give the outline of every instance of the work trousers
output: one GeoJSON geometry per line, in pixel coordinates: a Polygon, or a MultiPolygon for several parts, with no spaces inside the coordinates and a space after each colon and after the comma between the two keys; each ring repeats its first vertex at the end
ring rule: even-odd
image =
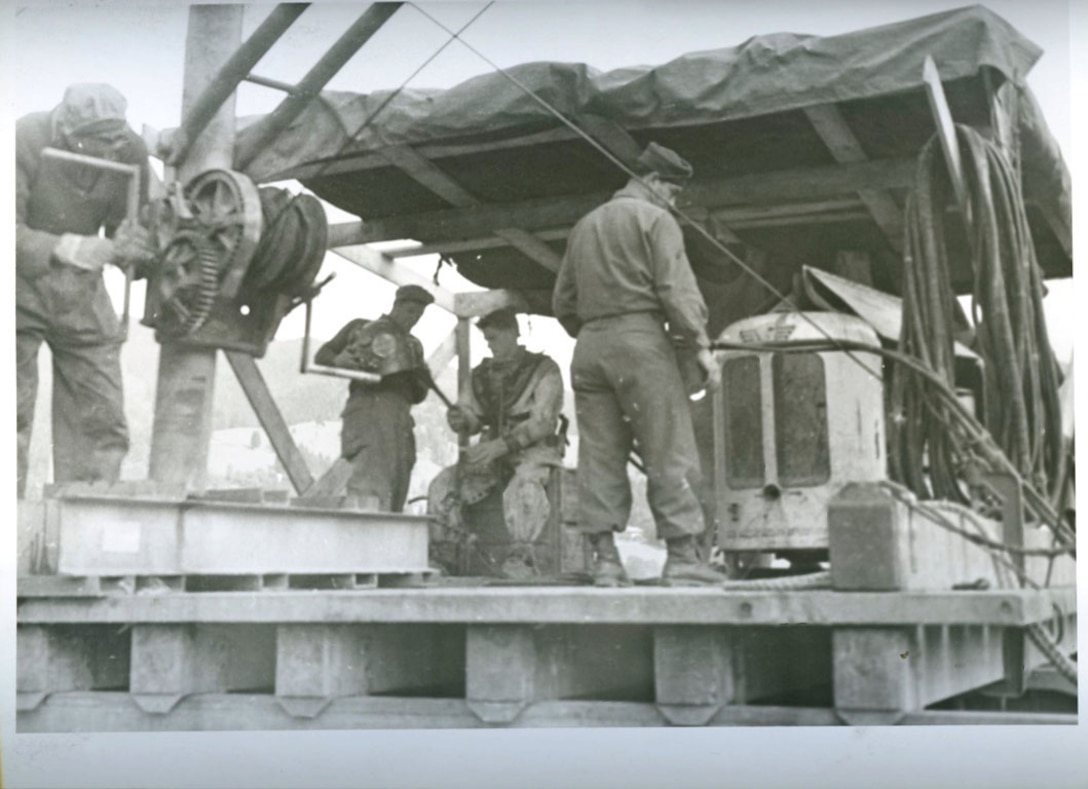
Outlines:
{"type": "Polygon", "coordinates": [[[347,484],[347,493],[358,497],[376,499],[380,511],[402,512],[406,502],[412,470],[416,457],[414,425],[409,402],[398,392],[375,388],[353,392],[343,413],[342,434],[342,455],[351,461],[354,470],[347,484]]]}
{"type": "Polygon", "coordinates": [[[633,500],[626,467],[633,447],[637,449],[647,473],[647,500],[656,523],[658,538],[666,539],[702,533],[705,523],[696,493],[701,477],[689,403],[681,381],[675,350],[665,331],[660,317],[652,313],[636,313],[595,320],[584,325],[579,332],[571,367],[579,436],[578,477],[579,529],[590,534],[626,528],[633,500]]]}
{"type": "Polygon", "coordinates": [[[17,276],[16,351],[18,496],[25,494],[33,420],[38,384],[38,352],[43,342],[48,344],[52,355],[53,387],[52,405],[54,480],[58,482],[87,481],[116,482],[130,442],[123,407],[123,391],[120,359],[121,343],[118,321],[99,275],[64,267],[29,282],[17,276]]]}
{"type": "Polygon", "coordinates": [[[459,469],[455,466],[445,467],[432,481],[428,490],[428,514],[441,515],[445,510],[448,497],[455,494],[458,501],[468,504],[475,503],[483,498],[509,475],[503,494],[503,514],[507,531],[513,542],[529,544],[537,541],[543,533],[551,514],[551,505],[546,488],[552,469],[563,465],[558,448],[542,444],[528,447],[498,462],[506,474],[492,473],[483,478],[472,477],[469,469],[459,469]],[[459,483],[462,490],[454,490],[459,483]]]}

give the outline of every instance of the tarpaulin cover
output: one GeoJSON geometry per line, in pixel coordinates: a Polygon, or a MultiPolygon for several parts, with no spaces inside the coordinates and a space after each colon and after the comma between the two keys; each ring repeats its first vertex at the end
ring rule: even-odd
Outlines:
{"type": "MultiPolygon", "coordinates": [[[[623,68],[602,73],[585,64],[538,62],[512,67],[508,73],[572,121],[586,114],[607,118],[630,130],[716,122],[762,115],[818,104],[869,98],[917,88],[921,83],[924,57],[932,55],[945,82],[976,75],[985,65],[1020,83],[1042,51],[1001,18],[979,5],[961,9],[837,36],[819,37],[784,33],[756,36],[737,46],[688,54],[660,66],[623,68]]],[[[557,125],[548,110],[499,73],[488,73],[446,90],[405,89],[376,112],[390,97],[389,90],[363,94],[327,91],[246,169],[258,181],[292,177],[291,169],[308,162],[356,156],[392,145],[499,139],[557,125]]]]}

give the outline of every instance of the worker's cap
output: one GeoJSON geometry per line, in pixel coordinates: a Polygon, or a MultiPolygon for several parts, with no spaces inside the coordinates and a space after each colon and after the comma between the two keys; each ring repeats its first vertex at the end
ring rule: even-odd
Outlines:
{"type": "Polygon", "coordinates": [[[675,152],[652,141],[640,155],[637,160],[644,173],[656,172],[662,180],[678,184],[682,184],[691,178],[693,171],[692,166],[675,152]]]}
{"type": "Polygon", "coordinates": [[[500,308],[489,313],[480,318],[477,322],[477,326],[480,330],[487,328],[509,329],[518,330],[517,314],[515,310],[510,308],[500,308]]]}
{"type": "Polygon", "coordinates": [[[76,133],[81,135],[110,134],[125,129],[126,122],[127,101],[119,91],[108,84],[92,83],[72,84],[66,89],[63,100],[57,108],[57,123],[62,131],[69,134],[76,133]]]}
{"type": "Polygon", "coordinates": [[[397,289],[395,296],[395,302],[414,302],[426,306],[434,303],[434,296],[424,288],[416,285],[404,285],[397,289]]]}

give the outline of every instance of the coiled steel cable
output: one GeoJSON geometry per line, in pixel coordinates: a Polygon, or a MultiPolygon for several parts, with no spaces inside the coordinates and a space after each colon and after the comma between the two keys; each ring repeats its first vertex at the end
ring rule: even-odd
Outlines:
{"type": "MultiPolygon", "coordinates": [[[[972,315],[976,330],[976,349],[983,360],[983,413],[986,427],[1019,476],[1051,500],[1058,496],[1066,460],[1061,429],[1058,364],[1050,345],[1042,309],[1043,284],[1017,179],[1002,150],[969,127],[957,126],[969,196],[967,234],[973,277],[972,315]]],[[[948,221],[944,210],[951,187],[934,137],[919,156],[917,187],[907,202],[901,352],[917,358],[949,386],[954,385],[954,295],[951,285],[947,238],[956,230],[948,221]]],[[[890,474],[920,496],[964,501],[956,457],[962,453],[955,433],[946,429],[952,415],[946,399],[933,400],[934,392],[900,367],[895,371],[888,391],[893,418],[889,427],[890,474]]]]}

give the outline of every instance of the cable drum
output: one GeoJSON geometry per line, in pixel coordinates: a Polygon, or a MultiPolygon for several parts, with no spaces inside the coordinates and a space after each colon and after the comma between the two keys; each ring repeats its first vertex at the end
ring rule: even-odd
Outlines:
{"type": "Polygon", "coordinates": [[[291,195],[288,191],[271,187],[259,189],[259,194],[265,229],[256,250],[242,287],[249,294],[281,293],[290,296],[304,296],[320,269],[327,247],[327,221],[323,206],[318,199],[308,194],[291,195]]]}

